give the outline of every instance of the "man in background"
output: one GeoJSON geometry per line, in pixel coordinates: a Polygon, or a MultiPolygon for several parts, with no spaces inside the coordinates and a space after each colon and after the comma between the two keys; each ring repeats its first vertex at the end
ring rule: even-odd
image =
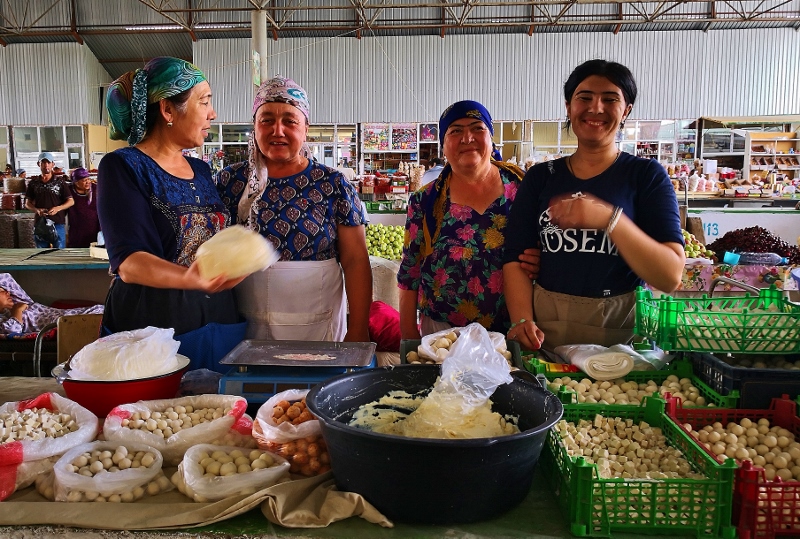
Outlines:
{"type": "Polygon", "coordinates": [[[66,210],[75,204],[68,186],[68,179],[64,176],[58,176],[54,174],[54,158],[51,152],[41,152],[38,158],[38,163],[42,175],[32,177],[26,191],[26,208],[36,214],[35,223],[42,219],[50,219],[54,222],[58,238],[56,242],[48,242],[34,237],[37,248],[46,248],[50,247],[65,248],[66,244],[66,233],[65,229],[66,215],[66,210]]]}
{"type": "Polygon", "coordinates": [[[444,167],[444,161],[436,156],[429,161],[431,167],[423,174],[421,181],[421,187],[433,181],[438,178],[440,174],[444,167]]]}

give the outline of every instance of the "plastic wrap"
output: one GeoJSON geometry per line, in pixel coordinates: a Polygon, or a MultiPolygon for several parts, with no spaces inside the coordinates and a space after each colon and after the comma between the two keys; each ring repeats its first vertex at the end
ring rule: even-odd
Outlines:
{"type": "MultiPolygon", "coordinates": [[[[428,359],[433,360],[437,363],[442,363],[444,359],[452,353],[452,346],[447,354],[437,353],[437,349],[433,345],[441,339],[446,338],[454,343],[458,342],[458,338],[466,328],[462,327],[455,327],[436,332],[422,337],[420,344],[417,350],[419,356],[428,359]],[[456,339],[452,339],[451,333],[455,335],[456,339]]],[[[495,350],[502,353],[507,350],[505,335],[497,332],[487,332],[490,339],[495,350]]]]}
{"type": "Polygon", "coordinates": [[[133,380],[157,376],[173,372],[183,367],[176,354],[181,343],[173,339],[174,330],[157,328],[150,326],[143,329],[119,332],[99,339],[81,349],[71,360],[69,375],[71,379],[84,380],[133,380]]]}

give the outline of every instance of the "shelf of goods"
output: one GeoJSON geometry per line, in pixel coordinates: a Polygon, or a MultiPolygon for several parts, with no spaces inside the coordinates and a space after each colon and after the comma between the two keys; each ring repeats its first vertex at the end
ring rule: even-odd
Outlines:
{"type": "Polygon", "coordinates": [[[745,154],[743,176],[751,181],[774,181],[796,186],[800,178],[800,134],[793,132],[748,132],[746,136],[745,154]]]}
{"type": "Polygon", "coordinates": [[[361,150],[363,158],[365,172],[393,172],[397,170],[401,162],[421,164],[426,165],[432,157],[437,157],[439,152],[437,124],[397,123],[364,123],[362,127],[362,143],[361,150]]]}

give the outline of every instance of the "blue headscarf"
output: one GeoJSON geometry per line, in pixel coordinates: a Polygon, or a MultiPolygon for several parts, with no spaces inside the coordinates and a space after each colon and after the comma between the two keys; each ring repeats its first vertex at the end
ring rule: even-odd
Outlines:
{"type": "MultiPolygon", "coordinates": [[[[455,103],[446,108],[440,117],[439,124],[439,137],[440,145],[444,146],[444,139],[446,131],[453,122],[465,118],[475,118],[481,120],[487,127],[492,135],[494,135],[493,124],[492,118],[488,110],[479,102],[470,100],[463,100],[455,103]]],[[[502,161],[502,156],[493,143],[492,158],[498,161],[502,161]]]]}

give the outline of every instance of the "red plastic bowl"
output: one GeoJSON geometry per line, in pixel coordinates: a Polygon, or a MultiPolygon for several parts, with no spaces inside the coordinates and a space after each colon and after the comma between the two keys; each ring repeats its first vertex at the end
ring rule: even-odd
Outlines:
{"type": "MultiPolygon", "coordinates": [[[[150,400],[174,398],[177,394],[182,376],[189,366],[190,359],[178,353],[178,360],[185,364],[177,370],[158,376],[134,380],[114,381],[75,380],[67,378],[61,382],[67,397],[88,409],[100,418],[104,417],[115,407],[121,404],[132,403],[141,400],[150,400]]],[[[63,371],[63,364],[55,367],[51,373],[57,378],[59,373],[63,371]]]]}

